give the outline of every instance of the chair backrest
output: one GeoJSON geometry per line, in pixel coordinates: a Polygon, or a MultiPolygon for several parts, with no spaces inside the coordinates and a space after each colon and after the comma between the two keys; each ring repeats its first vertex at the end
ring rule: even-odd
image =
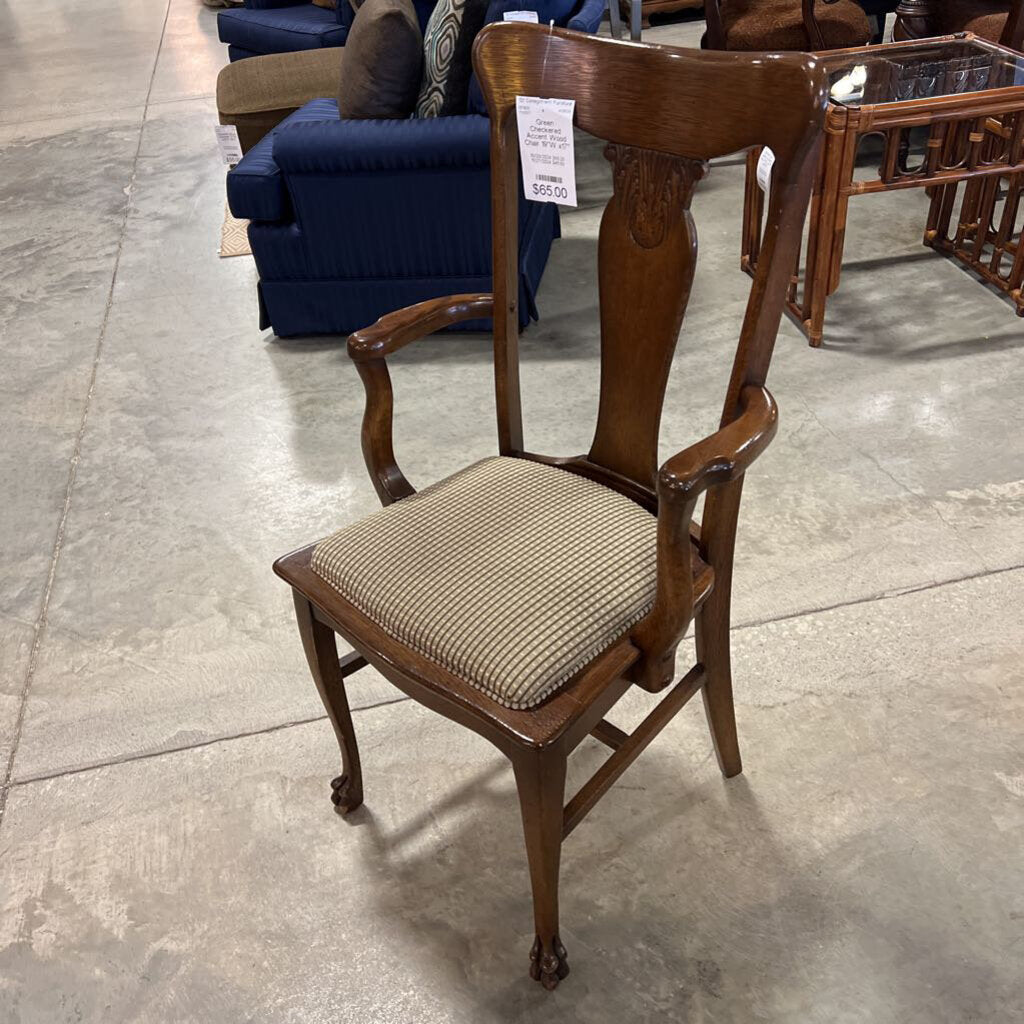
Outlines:
{"type": "Polygon", "coordinates": [[[709,160],[765,144],[775,153],[773,184],[762,247],[725,398],[722,425],[738,416],[741,388],[764,383],[800,243],[826,103],[826,75],[806,54],[758,55],[697,51],[622,42],[529,24],[511,23],[486,26],[475,42],[474,61],[490,112],[494,273],[494,343],[499,443],[502,454],[523,453],[518,359],[517,260],[518,143],[515,112],[516,95],[574,98],[577,127],[609,143],[606,152],[613,169],[614,193],[603,214],[598,247],[601,342],[601,389],[596,433],[583,471],[620,486],[631,482],[650,496],[656,477],[658,431],[666,384],[693,277],[698,245],[689,208],[693,191],[709,160]]]}

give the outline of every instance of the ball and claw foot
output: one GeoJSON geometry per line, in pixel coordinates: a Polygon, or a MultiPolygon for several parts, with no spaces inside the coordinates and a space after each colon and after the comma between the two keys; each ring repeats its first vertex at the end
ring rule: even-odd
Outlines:
{"type": "Polygon", "coordinates": [[[337,813],[344,815],[360,806],[362,802],[362,793],[354,786],[348,775],[342,775],[331,780],[331,799],[337,813]]]}
{"type": "Polygon", "coordinates": [[[530,977],[534,980],[538,981],[549,991],[554,990],[562,979],[566,977],[570,972],[565,949],[556,935],[553,944],[553,948],[543,949],[540,938],[536,937],[530,953],[530,977]]]}

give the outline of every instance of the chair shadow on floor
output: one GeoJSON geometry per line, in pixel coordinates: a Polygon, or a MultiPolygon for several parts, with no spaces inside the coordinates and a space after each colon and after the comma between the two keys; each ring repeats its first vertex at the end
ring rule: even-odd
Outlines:
{"type": "MultiPolygon", "coordinates": [[[[530,937],[530,883],[522,852],[523,837],[511,771],[499,756],[440,798],[430,795],[428,809],[418,810],[411,788],[406,821],[386,831],[373,811],[373,766],[368,766],[367,803],[339,822],[339,856],[359,856],[375,890],[374,912],[412,935],[409,946],[425,952],[419,965],[431,983],[473,1002],[477,1021],[519,1021],[555,1006],[569,1007],[593,999],[604,1009],[600,1020],[702,1020],[701,1008],[721,998],[723,987],[743,993],[743,956],[731,960],[714,938],[705,951],[698,922],[735,896],[699,884],[711,857],[741,869],[751,855],[743,836],[756,836],[759,862],[769,866],[773,891],[802,878],[786,850],[778,846],[752,786],[743,776],[726,782],[719,777],[709,746],[701,785],[687,785],[684,773],[694,764],[664,744],[645,753],[643,770],[624,777],[613,801],[566,842],[562,868],[565,933],[572,938],[572,973],[566,985],[552,994],[524,982],[523,951],[530,937]],[[687,845],[687,833],[702,826],[700,808],[711,803],[723,812],[726,825],[715,842],[687,845]],[[358,851],[346,841],[346,824],[369,835],[358,851]],[[671,1010],[649,999],[650,990],[670,994],[671,1010]]],[[[802,938],[783,934],[770,950],[776,985],[800,969],[802,938]]],[[[607,753],[596,741],[587,740],[570,762],[569,794],[596,769],[607,753]]],[[[768,901],[749,909],[762,932],[770,927],[777,910],[768,901]]],[[[802,910],[815,901],[813,888],[794,898],[802,910]]],[[[814,916],[825,917],[828,908],[820,906],[814,916]]]]}
{"type": "MultiPolygon", "coordinates": [[[[385,830],[373,810],[373,766],[368,781],[368,803],[337,822],[338,858],[358,856],[372,888],[372,913],[410,937],[404,948],[419,951],[410,969],[423,974],[422,990],[449,992],[451,1020],[464,1020],[468,1003],[478,1024],[534,1020],[564,1011],[573,1020],[686,1022],[766,1020],[818,1024],[843,1018],[861,989],[867,1006],[884,995],[894,1012],[922,1011],[958,977],[969,991],[984,985],[992,965],[953,955],[942,931],[922,932],[919,922],[901,922],[899,936],[892,936],[893,911],[877,901],[901,890],[912,867],[890,844],[877,850],[840,841],[822,850],[810,820],[827,810],[809,806],[807,833],[795,822],[767,809],[755,778],[720,779],[708,753],[699,773],[673,742],[646,751],[642,771],[625,776],[612,799],[566,843],[562,873],[565,932],[572,940],[571,976],[554,994],[523,982],[522,945],[530,933],[530,884],[521,853],[522,835],[510,769],[497,756],[421,811],[412,785],[401,826],[385,830]],[[879,944],[899,950],[915,966],[909,970],[898,958],[879,970],[879,944]],[[851,977],[836,981],[834,963],[848,963],[851,977]],[[369,843],[353,844],[349,828],[368,833],[369,843]],[[874,976],[855,976],[872,965],[874,976]]],[[[586,741],[570,764],[570,792],[606,756],[596,741],[586,741]]]]}

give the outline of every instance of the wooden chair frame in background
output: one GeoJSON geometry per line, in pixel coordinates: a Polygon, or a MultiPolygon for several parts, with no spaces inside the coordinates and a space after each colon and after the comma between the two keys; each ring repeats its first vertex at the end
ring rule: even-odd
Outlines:
{"type": "MultiPolygon", "coordinates": [[[[897,8],[894,40],[912,40],[942,35],[948,31],[960,31],[967,26],[954,26],[952,30],[946,28],[940,14],[941,5],[946,0],[901,0],[897,8]]],[[[1024,0],[1011,0],[1008,4],[1008,16],[1002,32],[997,42],[1019,51],[1024,47],[1024,0]]]]}
{"type": "MultiPolygon", "coordinates": [[[[705,13],[707,29],[707,48],[715,50],[727,50],[727,40],[721,13],[721,0],[705,0],[705,13]]],[[[808,51],[823,50],[827,48],[823,32],[816,16],[816,1],[828,5],[834,4],[838,0],[801,0],[803,24],[809,40],[808,51]]]]}
{"type": "Polygon", "coordinates": [[[706,53],[623,42],[523,24],[499,23],[480,31],[473,56],[491,116],[494,293],[431,300],[386,316],[348,341],[368,396],[361,441],[371,477],[383,505],[414,493],[395,461],[392,440],[393,396],[385,357],[419,338],[459,321],[493,316],[498,443],[503,456],[536,460],[590,478],[629,497],[657,516],[657,584],[653,610],[541,705],[513,711],[388,635],[311,570],[312,545],[280,559],[274,569],[292,586],[299,627],[309,665],[341,746],[344,773],[333,784],[335,805],[347,812],[362,802],[361,768],[343,678],[368,662],[413,699],[485,737],[511,759],[519,793],[534,901],[536,938],[531,953],[531,975],[551,990],[569,971],[558,927],[558,876],[562,841],[685,702],[701,691],[721,769],[729,777],[741,771],[733,707],[729,646],[730,599],[734,544],[744,472],[776,433],[776,405],[764,385],[807,207],[826,107],[826,75],[810,56],[706,53]],[[601,393],[594,443],[586,456],[553,459],[528,452],[523,443],[517,329],[519,168],[515,108],[517,94],[576,98],[576,126],[608,142],[615,189],[602,218],[598,246],[601,328],[601,393]],[[689,199],[709,160],[759,146],[770,145],[776,154],[775,181],[757,274],[752,285],[718,431],[657,467],[658,430],[667,379],[690,291],[697,252],[689,199]],[[695,618],[697,662],[629,736],[603,718],[632,684],[660,692],[674,679],[676,647],[695,618]],[[565,806],[566,763],[569,753],[591,733],[615,752],[565,806]],[[703,526],[693,525],[694,504],[706,490],[703,526]],[[356,650],[339,663],[335,633],[356,650]]]}

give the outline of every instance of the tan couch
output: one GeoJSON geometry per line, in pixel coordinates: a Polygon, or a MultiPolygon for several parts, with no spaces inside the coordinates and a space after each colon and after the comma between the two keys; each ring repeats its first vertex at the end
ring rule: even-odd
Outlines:
{"type": "Polygon", "coordinates": [[[236,125],[243,153],[250,149],[284,118],[312,99],[338,96],[343,47],[330,47],[287,53],[263,55],[233,62],[222,69],[217,79],[217,101],[220,123],[236,125]]]}

